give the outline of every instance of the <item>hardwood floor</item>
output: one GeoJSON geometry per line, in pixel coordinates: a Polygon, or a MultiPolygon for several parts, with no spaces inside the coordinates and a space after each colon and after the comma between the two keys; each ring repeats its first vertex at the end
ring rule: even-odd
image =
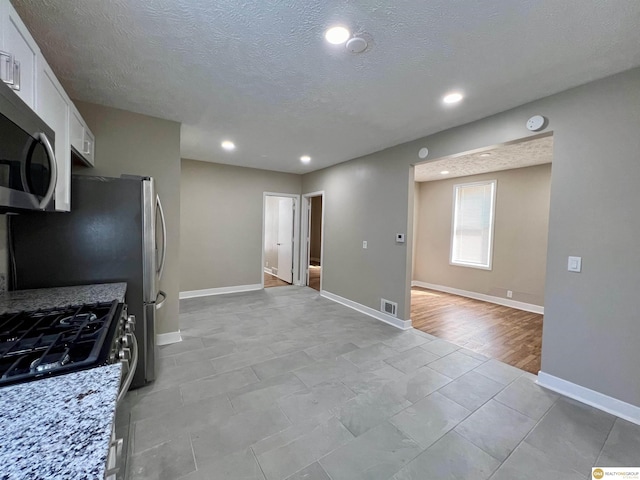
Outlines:
{"type": "Polygon", "coordinates": [[[320,284],[321,270],[320,266],[309,265],[309,282],[308,286],[320,292],[320,284]]]}
{"type": "Polygon", "coordinates": [[[494,358],[531,373],[537,374],[540,368],[543,315],[541,315],[441,292],[413,287],[411,299],[411,316],[413,327],[489,357],[494,358]]]}
{"type": "Polygon", "coordinates": [[[291,284],[284,281],[273,275],[266,273],[264,273],[264,286],[265,288],[269,288],[283,286],[287,286],[291,285],[291,284]]]}
{"type": "MultiPolygon", "coordinates": [[[[320,286],[321,266],[310,266],[309,281],[309,287],[314,289],[320,292],[320,286]]],[[[284,281],[273,275],[264,272],[264,287],[269,288],[283,286],[287,286],[292,285],[284,281]]]]}

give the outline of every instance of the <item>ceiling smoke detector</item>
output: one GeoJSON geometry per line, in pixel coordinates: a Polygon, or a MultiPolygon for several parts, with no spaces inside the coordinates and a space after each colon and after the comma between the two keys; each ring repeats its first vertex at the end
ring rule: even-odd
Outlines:
{"type": "Polygon", "coordinates": [[[345,46],[347,50],[351,53],[356,54],[364,52],[368,46],[368,42],[364,38],[360,37],[353,37],[347,41],[345,46]]]}

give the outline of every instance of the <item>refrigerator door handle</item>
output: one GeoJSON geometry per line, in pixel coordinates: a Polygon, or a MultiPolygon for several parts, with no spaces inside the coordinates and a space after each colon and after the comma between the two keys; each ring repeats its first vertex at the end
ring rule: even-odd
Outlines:
{"type": "Polygon", "coordinates": [[[161,260],[157,272],[159,281],[162,277],[165,263],[166,255],[166,238],[167,238],[165,217],[161,202],[159,197],[157,194],[156,199],[157,205],[160,215],[162,230],[162,253],[161,260]]]}
{"type": "Polygon", "coordinates": [[[156,303],[155,306],[156,310],[158,310],[162,307],[165,302],[167,297],[165,292],[161,290],[160,290],[156,299],[156,303]],[[162,297],[162,299],[159,303],[158,301],[158,297],[162,297]]]}

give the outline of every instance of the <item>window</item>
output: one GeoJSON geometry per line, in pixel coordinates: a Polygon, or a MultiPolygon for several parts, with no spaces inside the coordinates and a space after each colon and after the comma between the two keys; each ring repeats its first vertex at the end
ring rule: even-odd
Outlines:
{"type": "Polygon", "coordinates": [[[491,270],[494,217],[496,186],[496,180],[489,181],[454,185],[454,204],[450,264],[491,270]]]}

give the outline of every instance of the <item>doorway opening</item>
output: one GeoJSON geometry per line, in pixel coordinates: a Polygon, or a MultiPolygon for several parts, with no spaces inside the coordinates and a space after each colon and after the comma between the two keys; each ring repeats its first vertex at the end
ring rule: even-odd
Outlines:
{"type": "Polygon", "coordinates": [[[324,200],[324,192],[316,192],[303,195],[303,218],[302,222],[303,230],[302,237],[304,240],[301,255],[302,272],[301,279],[303,284],[318,291],[322,290],[323,264],[323,250],[324,200]]]}
{"type": "Polygon", "coordinates": [[[263,287],[267,288],[292,285],[296,282],[298,241],[296,233],[297,227],[296,213],[299,196],[290,194],[264,193],[263,225],[263,249],[261,273],[263,278],[263,287]]]}
{"type": "Polygon", "coordinates": [[[411,304],[411,315],[413,327],[473,351],[535,374],[540,370],[552,158],[553,154],[553,137],[550,133],[496,146],[492,146],[420,164],[415,167],[414,241],[411,304]]]}

